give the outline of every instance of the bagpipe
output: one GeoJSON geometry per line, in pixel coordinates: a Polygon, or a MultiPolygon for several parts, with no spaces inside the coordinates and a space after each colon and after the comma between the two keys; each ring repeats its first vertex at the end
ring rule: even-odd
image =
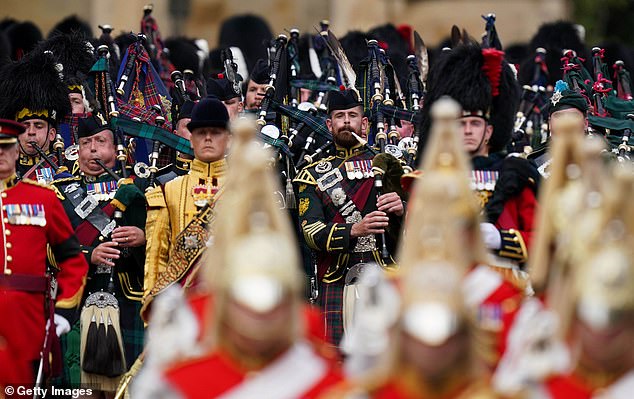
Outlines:
{"type": "Polygon", "coordinates": [[[576,91],[586,99],[589,109],[587,116],[590,134],[602,136],[610,146],[609,150],[619,162],[631,161],[631,154],[634,144],[634,139],[631,134],[634,129],[634,101],[632,100],[629,74],[623,62],[618,62],[613,65],[614,73],[610,75],[608,66],[605,62],[604,49],[595,46],[592,50],[592,73],[585,68],[583,61],[571,50],[566,51],[562,59],[564,67],[564,74],[563,78],[570,88],[576,91]],[[615,76],[616,84],[616,90],[612,81],[611,76],[615,76]]]}
{"type": "Polygon", "coordinates": [[[529,85],[523,85],[519,108],[516,114],[513,133],[507,150],[511,153],[524,153],[533,149],[541,149],[545,144],[548,137],[547,118],[546,114],[549,101],[548,100],[549,93],[546,87],[548,80],[548,70],[546,64],[546,50],[542,48],[537,48],[535,52],[534,61],[532,65],[533,71],[531,81],[529,85]]]}

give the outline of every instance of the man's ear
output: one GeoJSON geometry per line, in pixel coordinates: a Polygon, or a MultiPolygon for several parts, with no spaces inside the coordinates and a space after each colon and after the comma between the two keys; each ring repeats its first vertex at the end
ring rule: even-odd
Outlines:
{"type": "Polygon", "coordinates": [[[332,127],[332,122],[331,118],[327,118],[326,121],[326,125],[328,129],[331,133],[333,132],[332,127]]]}
{"type": "Polygon", "coordinates": [[[50,142],[54,141],[57,132],[55,127],[50,127],[49,129],[48,136],[50,142]]]}
{"type": "Polygon", "coordinates": [[[361,135],[363,138],[367,138],[367,135],[369,122],[368,118],[364,116],[362,119],[361,128],[361,135]]]}
{"type": "Polygon", "coordinates": [[[238,106],[238,112],[243,112],[244,110],[244,103],[243,101],[239,101],[238,106]]]}
{"type": "Polygon", "coordinates": [[[487,143],[489,142],[493,132],[493,127],[491,124],[487,123],[486,125],[485,132],[485,138],[487,143]]]}

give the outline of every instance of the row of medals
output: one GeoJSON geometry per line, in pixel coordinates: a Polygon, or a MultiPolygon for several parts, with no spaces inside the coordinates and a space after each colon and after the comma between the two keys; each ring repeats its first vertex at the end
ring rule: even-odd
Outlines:
{"type": "Polygon", "coordinates": [[[499,171],[475,170],[471,170],[471,181],[470,186],[472,190],[483,191],[494,191],[495,187],[498,177],[499,171]]]}
{"type": "Polygon", "coordinates": [[[357,160],[355,161],[346,161],[345,166],[347,178],[350,180],[361,179],[365,179],[374,177],[374,174],[372,170],[372,160],[357,160]]]}

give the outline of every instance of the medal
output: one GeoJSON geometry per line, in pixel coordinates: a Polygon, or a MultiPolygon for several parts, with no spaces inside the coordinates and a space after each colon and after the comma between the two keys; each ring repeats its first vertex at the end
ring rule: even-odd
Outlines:
{"type": "Polygon", "coordinates": [[[349,180],[354,180],[355,178],[354,167],[352,162],[348,161],[346,161],[345,164],[346,171],[346,175],[349,180]]]}
{"type": "Polygon", "coordinates": [[[363,179],[363,173],[359,164],[359,161],[353,161],[355,166],[355,178],[358,179],[363,179]]]}
{"type": "Polygon", "coordinates": [[[484,188],[483,175],[483,171],[476,171],[476,173],[477,179],[476,177],[477,184],[477,188],[479,191],[483,191],[485,187],[484,188]]]}

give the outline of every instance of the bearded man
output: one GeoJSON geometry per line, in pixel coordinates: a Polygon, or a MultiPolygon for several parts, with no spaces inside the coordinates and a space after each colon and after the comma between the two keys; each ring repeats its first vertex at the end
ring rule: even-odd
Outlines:
{"type": "Polygon", "coordinates": [[[368,120],[365,116],[357,93],[351,90],[332,92],[329,104],[327,126],[332,134],[336,150],[336,155],[328,157],[303,169],[294,181],[298,184],[299,200],[299,218],[306,243],[317,254],[317,277],[320,282],[320,295],[319,302],[326,322],[327,338],[333,345],[339,345],[343,332],[343,296],[347,272],[353,266],[374,261],[385,268],[394,262],[391,258],[384,258],[378,249],[382,244],[378,236],[385,237],[386,246],[393,254],[404,213],[404,203],[395,191],[378,195],[371,166],[376,153],[361,140],[368,128],[368,120]]]}

